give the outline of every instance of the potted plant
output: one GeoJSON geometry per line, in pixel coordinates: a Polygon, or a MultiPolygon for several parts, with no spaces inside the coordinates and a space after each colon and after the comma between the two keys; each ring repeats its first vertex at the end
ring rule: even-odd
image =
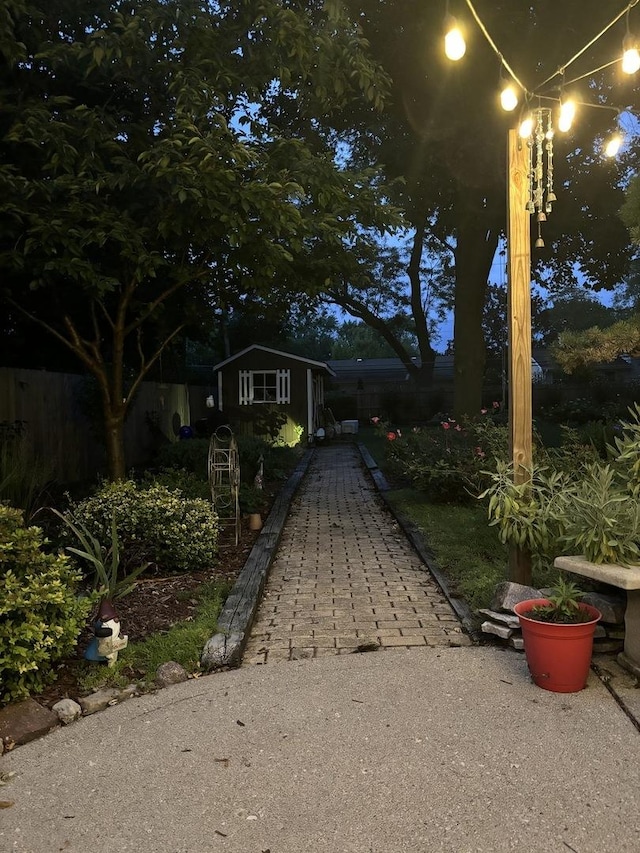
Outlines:
{"type": "Polygon", "coordinates": [[[560,693],[580,691],[585,687],[591,660],[595,627],[602,614],[594,607],[581,601],[582,594],[576,585],[561,578],[548,598],[531,599],[515,604],[514,611],[519,618],[522,629],[526,659],[534,683],[544,689],[560,693]]]}

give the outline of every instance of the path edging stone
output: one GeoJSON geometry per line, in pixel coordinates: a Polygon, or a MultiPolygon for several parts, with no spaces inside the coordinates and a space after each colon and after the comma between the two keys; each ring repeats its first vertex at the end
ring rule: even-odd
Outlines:
{"type": "Polygon", "coordinates": [[[207,641],[202,652],[201,665],[208,671],[226,666],[233,667],[240,665],[242,657],[275,553],[279,543],[291,503],[307,471],[315,451],[312,447],[306,452],[278,495],[264,525],[234,586],[224,605],[217,624],[218,632],[207,641]]]}

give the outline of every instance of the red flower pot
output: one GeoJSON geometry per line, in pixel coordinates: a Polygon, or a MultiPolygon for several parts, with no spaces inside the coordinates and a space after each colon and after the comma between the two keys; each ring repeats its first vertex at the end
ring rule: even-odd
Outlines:
{"type": "Polygon", "coordinates": [[[541,622],[527,616],[528,612],[538,606],[550,604],[549,599],[541,599],[524,600],[514,607],[514,611],[519,618],[522,629],[525,653],[529,669],[535,684],[544,689],[560,693],[577,692],[585,687],[589,672],[593,646],[593,638],[596,624],[601,617],[601,613],[593,606],[581,603],[579,607],[593,617],[587,622],[572,624],[541,622]]]}

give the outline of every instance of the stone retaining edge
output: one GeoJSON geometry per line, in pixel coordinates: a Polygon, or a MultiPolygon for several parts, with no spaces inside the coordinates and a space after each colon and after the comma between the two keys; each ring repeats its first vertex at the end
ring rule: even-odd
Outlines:
{"type": "Polygon", "coordinates": [[[218,632],[208,640],[204,647],[201,659],[202,668],[209,670],[227,666],[239,666],[275,553],[279,543],[291,503],[307,471],[315,451],[311,447],[304,455],[276,498],[270,512],[245,564],[236,581],[218,619],[218,632]]]}
{"type": "Polygon", "coordinates": [[[391,489],[388,482],[367,448],[364,444],[357,442],[362,459],[375,484],[378,491],[387,508],[400,526],[420,558],[440,588],[443,594],[460,620],[463,628],[475,642],[479,642],[483,639],[478,632],[477,622],[471,610],[465,602],[451,593],[448,587],[448,580],[438,565],[434,555],[417,525],[405,514],[395,509],[389,500],[387,494],[391,489]]]}

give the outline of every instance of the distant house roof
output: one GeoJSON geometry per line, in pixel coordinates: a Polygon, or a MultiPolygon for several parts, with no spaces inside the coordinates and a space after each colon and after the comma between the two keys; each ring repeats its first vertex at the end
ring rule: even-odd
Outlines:
{"type": "Polygon", "coordinates": [[[359,380],[371,382],[405,382],[408,378],[407,368],[399,358],[353,358],[340,360],[331,360],[327,362],[337,380],[346,382],[351,381],[355,382],[359,380]]]}
{"type": "Polygon", "coordinates": [[[333,371],[326,362],[318,361],[310,359],[290,353],[259,345],[252,345],[248,347],[213,366],[212,370],[217,371],[223,368],[237,359],[252,351],[263,352],[284,357],[291,360],[298,361],[321,370],[324,370],[332,376],[335,375],[333,371]]]}

